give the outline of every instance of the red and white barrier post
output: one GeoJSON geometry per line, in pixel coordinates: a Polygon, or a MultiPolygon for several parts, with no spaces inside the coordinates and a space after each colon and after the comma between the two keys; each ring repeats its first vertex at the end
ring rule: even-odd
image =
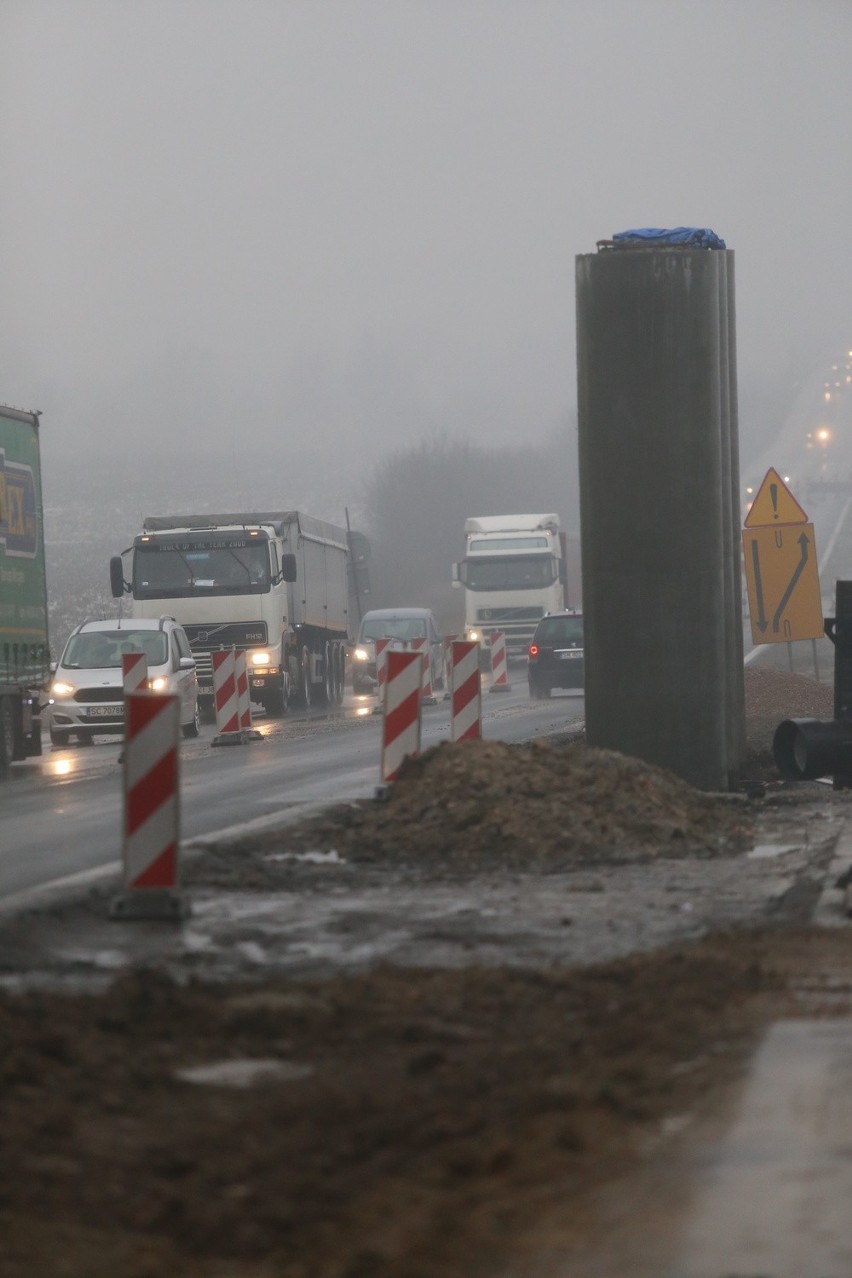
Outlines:
{"type": "Polygon", "coordinates": [[[386,782],[394,780],[405,757],[418,755],[420,751],[422,660],[420,653],[392,650],[387,653],[387,676],[384,687],[384,710],[381,767],[382,780],[386,782]]]}
{"type": "Polygon", "coordinates": [[[239,705],[236,683],[235,649],[222,649],[212,652],[213,681],[217,734],[212,743],[213,746],[242,744],[243,739],[241,735],[239,705]]]}
{"type": "Polygon", "coordinates": [[[406,641],[403,647],[420,653],[422,658],[422,668],[421,699],[424,704],[432,705],[437,704],[437,699],[434,695],[431,674],[431,656],[428,641],[425,637],[421,637],[406,641]]]}
{"type": "Polygon", "coordinates": [[[480,646],[478,641],[457,641],[452,642],[451,653],[451,689],[452,701],[451,724],[451,738],[453,742],[480,739],[482,735],[482,714],[480,660],[480,646]]]}
{"type": "Polygon", "coordinates": [[[189,912],[188,904],[178,891],[179,821],[179,770],[180,698],[175,695],[163,695],[144,690],[126,694],[126,738],[123,756],[124,804],[123,839],[123,892],[111,904],[112,917],[126,919],[183,919],[189,912]]]}
{"type": "MultiPolygon", "coordinates": [[[[122,652],[122,675],[125,721],[125,736],[126,734],[126,721],[127,713],[126,700],[128,693],[138,691],[147,690],[148,684],[148,671],[147,654],[141,652],[122,652]]],[[[119,756],[118,762],[123,762],[123,751],[119,756]]]]}
{"type": "Polygon", "coordinates": [[[381,698],[383,694],[387,671],[386,666],[387,654],[392,641],[387,638],[375,640],[377,695],[381,698]]]}
{"type": "Polygon", "coordinates": [[[144,652],[122,652],[122,668],[123,690],[125,698],[128,693],[147,689],[148,683],[148,666],[147,657],[144,652]]]}
{"type": "Polygon", "coordinates": [[[392,640],[388,638],[384,638],[375,640],[376,674],[376,694],[379,702],[372,713],[380,715],[383,711],[384,690],[387,674],[386,662],[388,653],[391,649],[392,640]]]}
{"type": "Polygon", "coordinates": [[[492,679],[489,691],[494,692],[509,691],[511,687],[508,678],[508,667],[504,633],[500,631],[493,631],[490,636],[491,650],[491,673],[492,679]]]}
{"type": "Polygon", "coordinates": [[[445,684],[444,700],[449,700],[451,696],[452,645],[459,638],[458,634],[448,634],[443,637],[445,684]]]}
{"type": "Polygon", "coordinates": [[[240,735],[243,741],[262,739],[262,734],[253,728],[247,659],[245,651],[241,649],[235,651],[235,680],[238,710],[240,735]]]}

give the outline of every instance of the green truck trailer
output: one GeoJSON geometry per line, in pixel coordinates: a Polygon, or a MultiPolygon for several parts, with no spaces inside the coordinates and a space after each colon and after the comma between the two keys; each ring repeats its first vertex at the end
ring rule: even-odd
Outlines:
{"type": "Polygon", "coordinates": [[[48,623],[43,525],[38,413],[0,406],[0,777],[8,772],[11,762],[41,753],[40,704],[49,675],[48,623]]]}

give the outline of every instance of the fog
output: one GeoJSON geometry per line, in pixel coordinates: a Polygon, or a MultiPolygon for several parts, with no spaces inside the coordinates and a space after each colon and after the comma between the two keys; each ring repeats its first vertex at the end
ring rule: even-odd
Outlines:
{"type": "Polygon", "coordinates": [[[806,375],[851,339],[852,7],[847,2],[639,0],[487,0],[0,0],[3,290],[0,312],[0,402],[42,410],[48,500],[71,475],[85,487],[107,464],[114,496],[153,511],[162,485],[190,495],[200,481],[220,507],[240,488],[263,505],[305,503],[327,517],[359,502],[363,479],[378,458],[436,433],[499,445],[543,438],[573,421],[576,408],[574,257],[630,226],[698,225],[713,228],[736,253],[742,453],[763,449],[806,375]]]}

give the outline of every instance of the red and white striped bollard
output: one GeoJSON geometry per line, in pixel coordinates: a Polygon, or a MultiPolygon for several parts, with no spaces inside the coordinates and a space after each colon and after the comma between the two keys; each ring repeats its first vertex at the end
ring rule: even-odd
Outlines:
{"type": "Polygon", "coordinates": [[[372,713],[377,714],[383,713],[384,688],[386,680],[386,669],[387,655],[394,641],[388,638],[383,638],[375,640],[376,675],[376,694],[378,698],[378,702],[372,713]]]}
{"type": "Polygon", "coordinates": [[[148,666],[147,657],[144,651],[122,652],[122,670],[123,692],[125,696],[130,692],[145,690],[148,684],[148,666]]]}
{"type": "Polygon", "coordinates": [[[180,814],[179,773],[180,698],[175,695],[163,695],[144,690],[126,694],[126,737],[123,755],[124,808],[123,831],[123,892],[111,904],[111,913],[114,918],[183,919],[189,912],[188,904],[178,891],[178,877],[180,814]]]}
{"type": "Polygon", "coordinates": [[[252,720],[251,701],[248,674],[248,665],[246,652],[241,649],[235,651],[235,683],[238,707],[239,725],[242,741],[261,739],[262,734],[253,728],[252,720]]]}
{"type": "Polygon", "coordinates": [[[510,690],[511,686],[508,679],[508,667],[504,633],[500,631],[493,631],[490,636],[491,650],[491,672],[492,680],[489,692],[506,692],[510,690]]]}
{"type": "Polygon", "coordinates": [[[422,671],[421,698],[424,704],[437,704],[437,699],[433,692],[431,672],[431,655],[427,639],[422,637],[405,641],[404,648],[421,653],[422,659],[422,671]]]}
{"type": "Polygon", "coordinates": [[[392,650],[387,653],[387,676],[384,688],[384,707],[381,770],[382,780],[386,782],[394,780],[405,757],[418,755],[420,751],[421,727],[421,705],[422,659],[420,653],[392,650]]]}
{"type": "Polygon", "coordinates": [[[459,639],[459,634],[450,634],[444,635],[443,640],[444,668],[444,683],[445,689],[444,696],[444,700],[450,700],[451,694],[452,643],[459,639]]]}
{"type": "Polygon", "coordinates": [[[240,718],[236,684],[235,653],[234,649],[220,649],[212,652],[213,682],[217,733],[212,742],[212,746],[241,744],[240,718]]]}
{"type": "Polygon", "coordinates": [[[482,735],[482,714],[480,660],[480,646],[478,641],[453,641],[451,649],[451,684],[452,700],[451,723],[451,738],[453,742],[480,739],[482,735]]]}

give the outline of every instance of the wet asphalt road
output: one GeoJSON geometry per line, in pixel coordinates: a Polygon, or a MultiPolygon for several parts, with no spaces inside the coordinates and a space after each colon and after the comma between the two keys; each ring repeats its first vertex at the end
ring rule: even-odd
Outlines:
{"type": "MultiPolygon", "coordinates": [[[[190,840],[249,823],[261,825],[280,819],[281,814],[370,795],[380,781],[381,717],[373,713],[376,698],[347,694],[340,708],[294,712],[276,723],[257,718],[261,739],[239,747],[212,747],[216,729],[206,725],[199,740],[181,742],[181,837],[190,840]]],[[[122,774],[119,741],[104,737],[90,747],[55,749],[46,743],[43,758],[18,765],[2,790],[3,818],[0,848],[0,905],[22,904],[30,892],[87,874],[114,872],[120,862],[122,847],[122,774]]],[[[483,736],[512,742],[570,731],[583,722],[584,706],[582,695],[556,692],[550,701],[530,702],[524,680],[514,679],[509,692],[483,696],[483,736]]],[[[441,700],[422,710],[422,749],[450,737],[450,702],[441,700]]]]}

